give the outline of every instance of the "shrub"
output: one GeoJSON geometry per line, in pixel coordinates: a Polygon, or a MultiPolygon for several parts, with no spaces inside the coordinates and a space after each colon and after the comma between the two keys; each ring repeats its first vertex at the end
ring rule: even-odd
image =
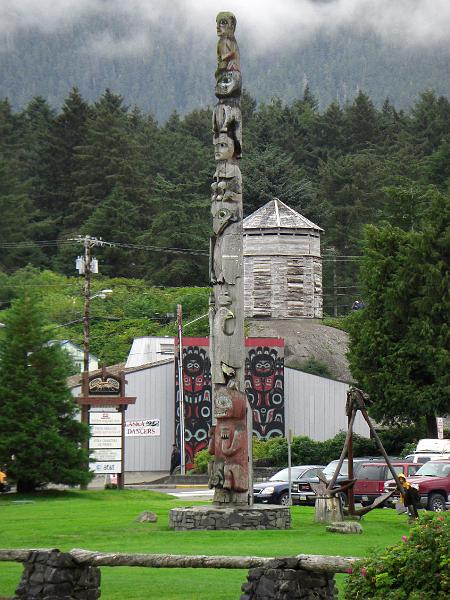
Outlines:
{"type": "Polygon", "coordinates": [[[411,530],[409,537],[403,536],[402,542],[375,553],[370,557],[355,564],[347,582],[345,600],[448,600],[450,593],[450,558],[448,551],[450,544],[450,514],[439,514],[425,513],[411,530]]]}
{"type": "Polygon", "coordinates": [[[195,455],[194,460],[194,469],[196,473],[206,473],[208,468],[208,464],[214,457],[209,453],[207,449],[205,449],[200,451],[195,455]]]}

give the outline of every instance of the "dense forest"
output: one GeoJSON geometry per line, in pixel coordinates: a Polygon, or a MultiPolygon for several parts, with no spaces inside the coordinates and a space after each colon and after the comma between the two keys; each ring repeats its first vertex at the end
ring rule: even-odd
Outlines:
{"type": "MultiPolygon", "coordinates": [[[[0,101],[0,236],[1,242],[0,269],[6,276],[27,265],[75,275],[75,258],[83,249],[72,237],[79,234],[101,237],[115,245],[97,249],[101,272],[104,276],[143,279],[150,286],[203,286],[208,284],[207,254],[210,231],[209,188],[214,167],[209,109],[196,109],[181,118],[175,111],[164,125],[158,125],[152,115],[125,105],[121,97],[107,89],[93,104],[86,101],[75,88],[57,112],[41,97],[35,97],[22,111],[14,111],[7,100],[0,101]]],[[[388,99],[379,110],[365,93],[360,92],[352,103],[342,107],[334,102],[322,111],[308,86],[302,97],[288,104],[277,98],[266,104],[259,104],[247,93],[243,93],[244,147],[242,166],[244,181],[244,208],[247,215],[276,196],[325,229],[321,244],[324,258],[324,301],[326,314],[345,313],[358,292],[358,270],[363,225],[389,223],[407,230],[415,227],[436,195],[448,193],[450,170],[450,104],[448,99],[426,90],[410,111],[397,110],[388,99]]],[[[6,307],[10,297],[0,297],[6,307]]]]}
{"type": "MultiPolygon", "coordinates": [[[[127,3],[105,2],[99,12],[95,11],[96,2],[84,3],[84,10],[76,17],[70,14],[70,3],[66,2],[69,14],[56,25],[52,18],[58,7],[49,6],[39,21],[33,21],[33,11],[22,8],[21,17],[6,14],[5,26],[0,28],[0,96],[9,98],[14,109],[21,109],[35,96],[41,95],[54,107],[60,107],[75,81],[87,101],[95,101],[105,88],[111,88],[123,96],[127,104],[140,106],[144,111],[151,111],[160,122],[165,121],[174,109],[183,114],[211,103],[216,41],[213,7],[210,21],[205,18],[203,28],[190,8],[193,3],[173,0],[169,9],[160,2],[152,1],[155,15],[139,20],[139,1],[126,8],[127,3]],[[8,28],[8,16],[17,26],[8,28]]],[[[448,69],[450,58],[448,39],[438,39],[436,32],[424,43],[418,43],[399,27],[398,32],[384,26],[384,35],[365,25],[363,15],[344,26],[325,21],[314,32],[308,27],[306,15],[296,15],[290,28],[277,19],[279,7],[274,12],[270,35],[258,30],[259,17],[249,22],[250,7],[242,6],[238,13],[246,13],[246,18],[238,16],[238,39],[241,50],[245,87],[259,101],[267,101],[276,95],[289,104],[302,95],[306,82],[315,90],[321,110],[333,101],[341,103],[351,102],[362,88],[380,108],[387,95],[398,108],[410,108],[424,89],[433,88],[439,94],[450,96],[448,69]]],[[[382,7],[378,7],[380,25],[386,17],[382,7]]]]}

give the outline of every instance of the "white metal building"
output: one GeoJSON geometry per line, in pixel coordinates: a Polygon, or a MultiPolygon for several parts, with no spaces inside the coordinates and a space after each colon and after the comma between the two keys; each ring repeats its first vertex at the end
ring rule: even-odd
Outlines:
{"type": "MultiPolygon", "coordinates": [[[[125,470],[129,475],[134,474],[133,480],[140,477],[145,482],[145,473],[165,472],[169,471],[171,447],[174,442],[175,402],[175,376],[173,358],[153,363],[125,369],[126,375],[126,396],[136,396],[136,403],[128,407],[125,418],[127,422],[160,419],[160,436],[125,436],[125,470]]],[[[347,417],[345,413],[346,394],[349,386],[344,383],[308,374],[285,367],[285,408],[286,430],[291,429],[294,435],[306,435],[313,439],[322,441],[331,438],[340,431],[347,429],[347,417]]],[[[370,432],[362,417],[358,414],[354,429],[355,433],[368,437],[370,432]]],[[[79,385],[71,389],[74,396],[81,394],[79,385]]]]}

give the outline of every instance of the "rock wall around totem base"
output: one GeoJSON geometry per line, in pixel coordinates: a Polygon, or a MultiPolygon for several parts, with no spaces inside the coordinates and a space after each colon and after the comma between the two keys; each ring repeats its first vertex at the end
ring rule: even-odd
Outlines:
{"type": "Polygon", "coordinates": [[[291,515],[289,507],[284,507],[271,505],[245,506],[227,506],[218,508],[212,505],[172,508],[169,513],[169,528],[179,531],[194,530],[252,530],[289,529],[291,525],[291,515]]]}

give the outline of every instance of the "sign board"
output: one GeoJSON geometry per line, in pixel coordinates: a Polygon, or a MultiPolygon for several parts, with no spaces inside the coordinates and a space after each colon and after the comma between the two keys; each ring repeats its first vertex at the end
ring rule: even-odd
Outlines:
{"type": "Polygon", "coordinates": [[[97,461],[104,461],[108,462],[113,461],[120,461],[122,457],[122,449],[95,449],[92,453],[92,457],[97,461]]]}
{"type": "Polygon", "coordinates": [[[122,465],[118,460],[117,462],[95,462],[90,464],[90,470],[94,471],[97,474],[117,473],[121,473],[121,469],[122,465]]]}
{"type": "Polygon", "coordinates": [[[122,436],[122,425],[92,425],[91,428],[91,436],[109,436],[107,437],[116,436],[122,436]]]}
{"type": "Polygon", "coordinates": [[[125,436],[160,436],[160,419],[145,419],[139,420],[125,421],[125,436]]]}
{"type": "Polygon", "coordinates": [[[444,427],[443,418],[441,417],[436,417],[437,429],[437,435],[438,439],[444,439],[444,427]]]}
{"type": "Polygon", "coordinates": [[[107,424],[111,425],[116,424],[122,424],[122,413],[115,411],[113,412],[90,412],[89,419],[90,424],[107,424]]]}
{"type": "Polygon", "coordinates": [[[122,437],[91,437],[89,443],[90,449],[118,449],[122,448],[122,437]]]}
{"type": "Polygon", "coordinates": [[[89,395],[120,395],[121,387],[120,380],[113,376],[95,376],[89,379],[89,395]]]}

